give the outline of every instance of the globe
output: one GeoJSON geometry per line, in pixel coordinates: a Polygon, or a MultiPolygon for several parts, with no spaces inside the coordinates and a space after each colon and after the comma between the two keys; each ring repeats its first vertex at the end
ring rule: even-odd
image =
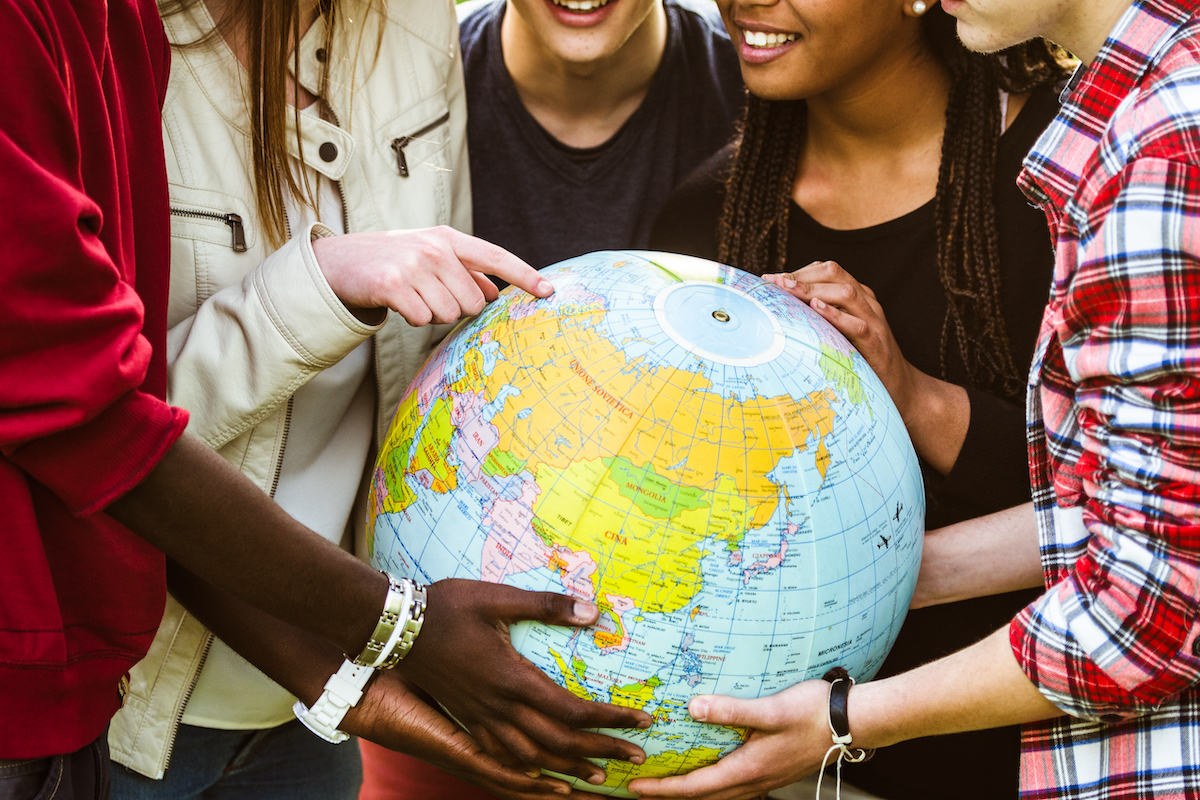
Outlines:
{"type": "Polygon", "coordinates": [[[765,696],[841,664],[859,681],[872,678],[895,640],[910,602],[920,561],[925,502],[919,465],[901,418],[879,380],[845,338],[807,306],[765,280],[727,266],[684,256],[645,252],[600,252],[574,258],[542,271],[556,292],[543,300],[509,287],[476,318],[462,325],[429,357],[396,412],[374,470],[367,535],[374,565],[396,576],[431,582],[454,576],[567,593],[597,603],[602,617],[585,630],[522,622],[510,629],[515,649],[580,698],[639,707],[655,720],[648,731],[605,731],[637,743],[648,755],[644,765],[598,760],[608,775],[602,787],[567,777],[577,789],[624,797],[633,777],[678,775],[715,762],[743,742],[747,731],[693,721],[686,705],[698,693],[765,696]]]}

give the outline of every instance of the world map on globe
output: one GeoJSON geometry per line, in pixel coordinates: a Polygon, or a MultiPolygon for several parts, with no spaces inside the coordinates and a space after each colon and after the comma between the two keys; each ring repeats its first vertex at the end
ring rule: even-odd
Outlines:
{"type": "Polygon", "coordinates": [[[747,731],[693,721],[686,708],[695,694],[768,695],[841,664],[859,681],[873,677],[894,642],[912,596],[920,560],[925,501],[919,465],[902,421],[879,379],[840,333],[803,303],[761,278],[701,259],[650,252],[600,252],[578,257],[542,271],[556,291],[543,300],[511,288],[439,345],[410,387],[392,422],[374,471],[367,533],[372,563],[391,574],[428,583],[454,577],[506,583],[524,589],[567,593],[597,603],[601,620],[582,630],[522,622],[510,630],[516,650],[580,698],[643,708],[654,718],[650,730],[612,732],[643,747],[647,762],[598,761],[608,774],[602,787],[567,778],[578,789],[625,797],[631,779],[681,774],[715,762],[743,742],[747,731]]]}

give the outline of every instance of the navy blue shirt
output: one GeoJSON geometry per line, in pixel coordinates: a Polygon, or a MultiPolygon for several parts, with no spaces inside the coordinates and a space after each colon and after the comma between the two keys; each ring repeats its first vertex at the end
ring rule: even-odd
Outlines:
{"type": "Polygon", "coordinates": [[[475,234],[504,247],[539,269],[571,256],[602,249],[645,248],[657,213],[675,186],[705,159],[730,141],[745,99],[737,56],[713,3],[702,0],[665,0],[669,32],[662,61],[639,108],[607,142],[595,148],[575,149],[555,140],[527,111],[503,62],[500,32],[506,0],[494,0],[469,9],[462,19],[460,32],[468,106],[468,137],[475,234]]]}

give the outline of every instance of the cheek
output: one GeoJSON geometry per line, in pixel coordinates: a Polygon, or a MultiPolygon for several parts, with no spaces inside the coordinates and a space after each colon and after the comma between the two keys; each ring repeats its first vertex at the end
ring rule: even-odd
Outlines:
{"type": "Polygon", "coordinates": [[[767,100],[787,100],[808,99],[833,89],[860,72],[856,54],[847,52],[840,47],[824,48],[809,41],[804,41],[776,60],[765,64],[741,64],[743,79],[752,94],[767,100]]]}

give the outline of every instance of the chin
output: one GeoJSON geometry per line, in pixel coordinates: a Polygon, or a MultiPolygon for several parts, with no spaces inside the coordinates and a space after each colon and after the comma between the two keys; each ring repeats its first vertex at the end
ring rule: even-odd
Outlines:
{"type": "Polygon", "coordinates": [[[782,101],[803,100],[813,95],[808,86],[801,87],[786,81],[764,81],[746,80],[743,72],[744,81],[749,93],[762,100],[773,101],[782,101]]]}
{"type": "Polygon", "coordinates": [[[990,54],[1012,47],[1035,37],[1031,35],[1012,35],[1006,36],[1000,33],[984,29],[959,20],[956,28],[959,39],[967,49],[977,53],[990,54]]]}

